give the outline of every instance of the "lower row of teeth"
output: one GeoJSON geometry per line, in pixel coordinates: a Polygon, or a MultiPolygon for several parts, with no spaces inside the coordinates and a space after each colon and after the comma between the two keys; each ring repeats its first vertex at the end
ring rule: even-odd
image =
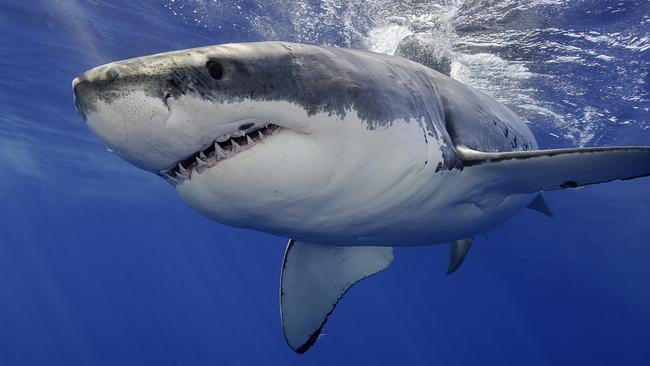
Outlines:
{"type": "Polygon", "coordinates": [[[195,157],[195,161],[190,164],[185,163],[185,167],[180,161],[175,168],[165,170],[160,172],[163,177],[175,183],[180,183],[186,180],[189,180],[194,171],[200,174],[206,169],[213,167],[220,161],[225,160],[263,140],[275,130],[269,125],[263,128],[244,135],[247,143],[243,144],[237,143],[234,138],[220,142],[214,140],[213,148],[208,148],[203,150],[195,157]],[[208,155],[203,151],[209,151],[208,155]]]}

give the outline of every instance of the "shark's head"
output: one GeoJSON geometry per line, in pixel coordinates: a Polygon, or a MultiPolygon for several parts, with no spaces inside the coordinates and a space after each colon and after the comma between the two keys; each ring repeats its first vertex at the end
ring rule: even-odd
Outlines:
{"type": "Polygon", "coordinates": [[[77,109],[93,132],[112,150],[134,165],[159,175],[175,185],[180,195],[197,210],[226,224],[255,228],[278,233],[317,226],[326,230],[329,223],[327,213],[313,217],[308,213],[316,206],[328,205],[331,215],[357,210],[378,194],[389,194],[393,186],[426,165],[434,167],[442,161],[439,145],[433,148],[425,143],[437,140],[435,128],[424,120],[441,119],[441,111],[434,106],[428,109],[434,116],[421,116],[422,111],[412,107],[413,99],[396,80],[406,71],[394,68],[377,55],[278,42],[214,46],[149,56],[116,62],[95,68],[74,79],[73,86],[77,109]]]}

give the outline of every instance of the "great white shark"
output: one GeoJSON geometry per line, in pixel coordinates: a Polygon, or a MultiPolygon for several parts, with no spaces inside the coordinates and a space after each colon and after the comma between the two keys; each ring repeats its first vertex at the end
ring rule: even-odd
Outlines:
{"type": "Polygon", "coordinates": [[[552,216],[540,192],[650,175],[650,147],[619,147],[540,150],[532,132],[517,114],[486,95],[425,66],[406,59],[364,51],[281,42],[262,42],[221,45],[171,52],[110,63],[88,71],[72,80],[76,107],[91,130],[112,150],[134,165],[158,175],[173,185],[181,198],[200,213],[223,224],[265,232],[290,238],[282,268],[280,291],[281,314],[285,338],[292,349],[301,354],[314,344],[334,307],[353,284],[388,267],[393,258],[392,247],[451,243],[450,274],[460,266],[476,234],[486,232],[528,207],[552,216]]]}

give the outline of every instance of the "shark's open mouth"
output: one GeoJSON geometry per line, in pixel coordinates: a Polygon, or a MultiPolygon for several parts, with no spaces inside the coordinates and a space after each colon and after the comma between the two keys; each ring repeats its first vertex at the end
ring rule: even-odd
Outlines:
{"type": "Polygon", "coordinates": [[[167,169],[160,170],[158,174],[174,184],[179,184],[192,178],[192,174],[201,173],[205,170],[213,167],[223,160],[229,159],[241,152],[249,149],[275,132],[281,127],[273,124],[266,124],[256,128],[254,127],[246,131],[239,131],[217,138],[212,144],[197,152],[179,161],[173,166],[167,169]]]}

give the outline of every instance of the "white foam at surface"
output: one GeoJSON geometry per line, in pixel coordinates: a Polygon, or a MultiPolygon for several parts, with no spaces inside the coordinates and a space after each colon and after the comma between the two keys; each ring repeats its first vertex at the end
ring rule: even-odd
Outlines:
{"type": "MultiPolygon", "coordinates": [[[[280,0],[271,0],[257,4],[265,8],[242,8],[238,1],[168,1],[166,5],[184,19],[192,19],[203,27],[221,29],[223,19],[231,11],[250,21],[252,28],[265,39],[281,39],[348,47],[363,47],[376,52],[394,54],[401,40],[412,35],[421,35],[430,41],[429,49],[434,55],[451,61],[452,77],[477,88],[512,108],[530,122],[534,129],[566,136],[565,144],[589,144],[596,139],[606,138],[606,130],[623,123],[623,118],[613,123],[614,109],[600,117],[590,119],[591,126],[585,127],[584,116],[574,107],[604,109],[604,99],[610,104],[634,103],[627,109],[645,111],[650,100],[645,83],[647,72],[640,54],[650,49],[650,37],[642,32],[619,31],[614,27],[593,30],[573,29],[561,23],[563,12],[575,12],[578,7],[572,0],[442,0],[427,2],[397,2],[386,0],[325,0],[318,2],[299,0],[290,3],[280,0]],[[607,85],[604,77],[599,77],[606,69],[618,76],[607,85]],[[572,71],[564,72],[565,68],[577,69],[593,78],[593,82],[585,83],[584,76],[572,71]],[[532,51],[537,57],[527,59],[532,51]],[[578,129],[590,132],[579,134],[578,129]],[[594,90],[602,90],[601,96],[594,90]],[[557,13],[558,21],[552,19],[557,13]]],[[[621,4],[610,6],[595,7],[588,12],[615,15],[625,7],[621,4]]],[[[648,119],[636,114],[632,120],[643,129],[648,119]]],[[[650,23],[650,16],[642,16],[637,30],[650,23]]]]}
{"type": "Polygon", "coordinates": [[[366,44],[368,49],[375,52],[393,55],[397,49],[400,41],[413,33],[408,28],[395,24],[373,29],[368,34],[366,44]]]}

